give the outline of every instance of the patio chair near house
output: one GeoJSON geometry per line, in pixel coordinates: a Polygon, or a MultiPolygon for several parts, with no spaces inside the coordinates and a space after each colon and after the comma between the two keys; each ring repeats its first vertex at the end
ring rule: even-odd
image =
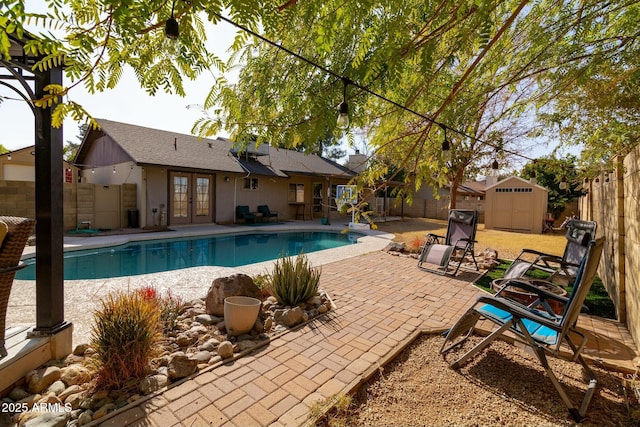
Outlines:
{"type": "Polygon", "coordinates": [[[523,344],[532,350],[573,418],[579,423],[586,413],[597,383],[596,377],[581,354],[588,338],[576,326],[583,303],[595,277],[602,252],[604,237],[588,242],[586,254],[577,271],[571,294],[567,297],[563,297],[534,286],[526,281],[515,279],[510,280],[494,295],[480,296],[477,300],[448,331],[444,342],[440,351],[443,355],[461,344],[470,336],[478,320],[488,320],[494,324],[492,331],[478,343],[450,365],[453,369],[458,369],[468,360],[479,353],[496,339],[506,334],[523,344]],[[574,404],[554,373],[546,357],[547,353],[553,356],[573,362],[577,361],[583,367],[587,388],[579,408],[574,404]],[[509,286],[516,286],[536,294],[539,299],[528,305],[521,304],[502,296],[501,292],[509,286]],[[555,300],[564,304],[564,310],[561,315],[554,314],[546,300],[555,300]],[[562,343],[568,345],[561,350],[562,343]]]}
{"type": "Polygon", "coordinates": [[[418,267],[424,270],[444,275],[448,274],[455,276],[469,255],[475,266],[475,270],[479,271],[478,265],[474,253],[475,236],[477,228],[478,216],[478,212],[474,210],[454,210],[449,212],[446,236],[442,236],[431,233],[427,234],[426,242],[419,257],[418,267]],[[455,267],[451,273],[450,267],[455,267]]]}
{"type": "Polygon", "coordinates": [[[236,207],[236,219],[244,220],[245,223],[255,223],[256,221],[256,216],[254,213],[250,212],[249,206],[244,205],[240,205],[236,207]]]}
{"type": "Polygon", "coordinates": [[[523,249],[505,273],[504,278],[525,278],[532,275],[536,270],[546,272],[551,274],[549,280],[553,282],[569,283],[575,278],[578,268],[586,253],[588,242],[595,238],[597,223],[594,221],[586,221],[574,219],[568,223],[567,230],[565,235],[567,242],[562,256],[553,255],[531,249],[523,249]]]}
{"type": "Polygon", "coordinates": [[[264,221],[268,221],[271,218],[275,218],[276,223],[278,220],[278,215],[277,211],[272,211],[270,210],[268,205],[259,205],[257,208],[258,213],[261,213],[264,221]]]}
{"type": "Polygon", "coordinates": [[[9,297],[14,278],[17,271],[26,266],[20,262],[22,254],[35,225],[35,220],[26,218],[5,216],[0,216],[0,358],[4,357],[8,354],[5,345],[6,318],[9,297]]]}

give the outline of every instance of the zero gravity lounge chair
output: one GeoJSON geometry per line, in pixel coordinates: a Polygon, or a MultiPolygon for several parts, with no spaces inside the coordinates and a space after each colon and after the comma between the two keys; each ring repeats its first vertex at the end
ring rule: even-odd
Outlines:
{"type": "Polygon", "coordinates": [[[578,422],[584,417],[596,387],[596,377],[586,362],[581,353],[587,340],[586,336],[575,327],[584,301],[596,274],[602,251],[604,237],[589,242],[586,255],[578,269],[571,294],[567,297],[555,295],[521,280],[514,279],[510,281],[494,295],[480,296],[470,309],[450,328],[440,351],[444,354],[465,341],[471,334],[478,320],[484,319],[494,323],[493,331],[449,366],[456,370],[472,357],[488,346],[497,338],[507,333],[517,341],[532,349],[573,418],[578,422]],[[584,370],[587,388],[579,409],[574,405],[548,363],[546,353],[559,358],[580,363],[584,370]],[[501,296],[501,291],[511,284],[537,294],[538,300],[527,306],[501,296]],[[544,302],[551,299],[564,303],[564,312],[560,315],[554,314],[544,302]],[[560,349],[562,344],[567,344],[567,348],[560,349]]]}
{"type": "Polygon", "coordinates": [[[478,212],[474,210],[449,210],[448,224],[446,236],[441,236],[431,233],[427,234],[426,242],[419,257],[418,267],[425,270],[439,274],[450,274],[455,276],[463,263],[467,255],[470,255],[477,272],[479,269],[474,254],[475,237],[478,219],[478,212]],[[456,266],[451,273],[450,269],[454,264],[456,266]]]}
{"type": "Polygon", "coordinates": [[[567,242],[562,256],[553,255],[531,249],[523,249],[521,252],[504,274],[504,278],[525,278],[536,270],[544,271],[551,274],[550,281],[555,282],[562,281],[566,284],[571,283],[575,277],[579,266],[586,254],[588,242],[595,238],[597,223],[594,221],[586,221],[574,219],[570,221],[567,227],[566,238],[567,242]]]}

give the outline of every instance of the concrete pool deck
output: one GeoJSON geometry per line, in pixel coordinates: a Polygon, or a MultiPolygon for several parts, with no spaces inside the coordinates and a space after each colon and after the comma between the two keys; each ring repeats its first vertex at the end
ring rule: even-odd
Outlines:
{"type": "MultiPolygon", "coordinates": [[[[141,288],[145,286],[153,286],[163,293],[169,288],[173,294],[187,300],[205,297],[212,281],[216,278],[241,272],[252,276],[269,272],[275,261],[267,261],[238,267],[196,267],[165,272],[116,278],[85,280],[64,280],[65,320],[74,324],[73,344],[88,343],[93,311],[99,307],[99,300],[111,291],[141,288]]],[[[318,231],[342,231],[348,229],[346,222],[329,225],[321,225],[319,221],[291,221],[279,224],[255,226],[247,225],[224,226],[220,225],[174,226],[171,231],[167,231],[91,236],[65,236],[64,245],[66,251],[118,245],[133,241],[253,232],[318,231]]],[[[394,236],[374,230],[356,230],[364,236],[359,238],[357,244],[308,253],[307,257],[313,266],[317,266],[379,250],[385,247],[394,236]]],[[[7,313],[7,326],[35,325],[35,281],[16,280],[11,291],[7,313]]],[[[25,248],[24,257],[34,256],[35,246],[25,248]]]]}

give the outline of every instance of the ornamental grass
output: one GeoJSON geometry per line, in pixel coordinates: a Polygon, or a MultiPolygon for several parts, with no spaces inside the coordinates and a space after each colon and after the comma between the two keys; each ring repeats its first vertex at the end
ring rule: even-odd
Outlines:
{"type": "Polygon", "coordinates": [[[123,389],[137,387],[136,379],[144,377],[148,370],[150,360],[157,355],[158,345],[161,335],[161,310],[155,298],[151,298],[143,292],[112,292],[105,298],[101,300],[101,308],[94,313],[91,337],[91,345],[96,352],[98,373],[97,378],[97,387],[107,389],[123,389]]]}
{"type": "Polygon", "coordinates": [[[295,258],[283,256],[281,259],[276,261],[273,271],[269,277],[269,281],[268,290],[277,300],[281,304],[287,306],[294,306],[309,299],[317,294],[321,272],[320,268],[311,266],[306,256],[301,253],[295,258]]]}

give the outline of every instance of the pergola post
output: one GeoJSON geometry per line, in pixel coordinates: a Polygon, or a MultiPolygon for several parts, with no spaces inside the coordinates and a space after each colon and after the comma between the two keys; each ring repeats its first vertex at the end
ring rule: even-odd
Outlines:
{"type": "MultiPolygon", "coordinates": [[[[63,183],[62,162],[63,134],[62,127],[53,128],[51,115],[53,106],[36,112],[35,135],[35,178],[36,214],[36,322],[35,335],[53,335],[70,325],[64,321],[63,252],[63,183]]],[[[45,94],[44,88],[50,84],[62,84],[62,70],[57,67],[35,76],[35,95],[40,100],[45,94]]]]}
{"type": "Polygon", "coordinates": [[[8,75],[0,75],[2,84],[17,92],[30,105],[35,117],[34,133],[35,139],[36,257],[36,327],[28,336],[36,337],[40,336],[51,337],[51,352],[54,358],[70,353],[71,343],[72,325],[64,320],[63,232],[64,228],[63,205],[63,134],[62,127],[52,128],[52,113],[55,103],[50,107],[44,108],[36,107],[33,101],[46,95],[45,87],[50,84],[62,85],[63,75],[62,67],[58,66],[42,71],[33,68],[39,58],[28,55],[24,50],[24,44],[32,37],[25,32],[22,39],[13,34],[9,34],[11,59],[6,61],[0,57],[0,67],[8,71],[8,75]],[[19,84],[12,86],[11,81],[19,84]]]}

